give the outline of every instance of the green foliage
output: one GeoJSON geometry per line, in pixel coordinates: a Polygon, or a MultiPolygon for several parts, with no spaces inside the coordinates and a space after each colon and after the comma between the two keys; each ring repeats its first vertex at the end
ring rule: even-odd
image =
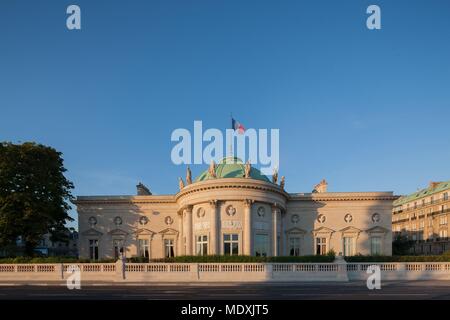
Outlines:
{"type": "Polygon", "coordinates": [[[327,256],[332,257],[334,259],[336,255],[335,251],[332,249],[331,250],[327,252],[327,256]]]}
{"type": "Polygon", "coordinates": [[[149,262],[149,258],[141,257],[130,257],[132,258],[127,258],[127,262],[132,263],[147,263],[149,262]]]}
{"type": "Polygon", "coordinates": [[[65,170],[61,153],[52,148],[39,144],[29,142],[21,144],[15,144],[4,142],[0,144],[0,248],[4,248],[15,244],[16,239],[20,236],[25,244],[26,255],[32,255],[34,249],[38,244],[44,234],[50,233],[52,241],[65,241],[66,222],[73,220],[67,213],[70,208],[68,201],[72,199],[71,191],[73,184],[64,177],[65,170]]]}
{"type": "Polygon", "coordinates": [[[361,255],[357,256],[345,257],[346,261],[351,263],[366,262],[450,262],[450,255],[443,254],[445,255],[438,255],[416,256],[365,256],[361,255]]]}
{"type": "Polygon", "coordinates": [[[312,263],[328,263],[334,261],[334,255],[327,255],[319,256],[321,255],[303,256],[290,256],[268,257],[245,256],[241,255],[235,255],[231,256],[223,255],[207,255],[203,256],[180,256],[171,258],[159,259],[152,259],[151,262],[163,262],[186,263],[265,263],[286,263],[290,262],[305,263],[311,262],[312,263]]]}
{"type": "Polygon", "coordinates": [[[88,259],[79,259],[71,257],[17,257],[13,258],[0,258],[0,264],[43,264],[50,263],[48,264],[57,263],[95,263],[99,262],[104,263],[113,263],[116,261],[113,259],[104,259],[97,261],[92,261],[88,259]]]}
{"type": "Polygon", "coordinates": [[[392,246],[393,254],[396,255],[407,255],[410,253],[410,249],[411,249],[415,242],[407,239],[407,237],[400,235],[398,235],[393,241],[392,246]]]}

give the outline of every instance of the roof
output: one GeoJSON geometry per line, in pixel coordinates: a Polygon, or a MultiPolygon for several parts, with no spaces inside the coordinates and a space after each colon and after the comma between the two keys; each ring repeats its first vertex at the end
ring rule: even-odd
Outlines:
{"type": "Polygon", "coordinates": [[[421,199],[428,196],[450,189],[450,180],[448,181],[441,182],[435,185],[434,188],[430,187],[427,188],[405,196],[400,197],[398,200],[394,201],[394,206],[397,206],[402,205],[409,202],[421,199]]]}
{"type": "MultiPolygon", "coordinates": [[[[216,178],[212,178],[209,173],[208,169],[201,173],[195,180],[195,182],[205,181],[210,179],[231,178],[243,178],[245,174],[245,164],[239,158],[235,157],[227,157],[222,159],[216,167],[215,174],[216,172],[216,178]]],[[[250,178],[267,182],[271,182],[268,177],[262,174],[257,168],[251,167],[250,174],[250,178]]]]}

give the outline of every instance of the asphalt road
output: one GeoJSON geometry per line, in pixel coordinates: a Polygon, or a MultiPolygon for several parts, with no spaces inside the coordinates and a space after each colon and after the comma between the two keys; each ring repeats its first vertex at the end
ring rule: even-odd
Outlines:
{"type": "Polygon", "coordinates": [[[306,283],[288,284],[284,283],[256,284],[223,284],[213,283],[191,284],[129,284],[83,283],[80,290],[70,290],[62,283],[45,284],[32,284],[17,283],[13,285],[0,282],[0,300],[18,299],[23,300],[78,300],[169,300],[173,299],[188,300],[294,300],[329,299],[361,299],[365,300],[380,299],[450,299],[450,281],[392,281],[390,282],[383,282],[380,290],[368,290],[364,282],[332,283],[306,283]]]}

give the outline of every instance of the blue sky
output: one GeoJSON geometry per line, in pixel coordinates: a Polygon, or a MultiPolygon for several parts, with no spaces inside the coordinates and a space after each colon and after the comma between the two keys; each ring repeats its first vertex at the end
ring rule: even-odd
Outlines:
{"type": "MultiPolygon", "coordinates": [[[[448,122],[450,115],[450,2],[445,0],[417,1],[276,1],[272,0],[182,1],[62,1],[39,1],[1,0],[0,7],[0,139],[16,142],[30,140],[50,145],[63,152],[69,178],[75,183],[74,195],[134,194],[136,182],[142,181],[156,194],[175,193],[178,187],[177,177],[185,175],[185,167],[172,164],[170,134],[176,128],[193,129],[193,120],[202,120],[204,127],[227,129],[230,124],[230,112],[248,128],[280,128],[280,174],[285,175],[288,192],[309,192],[322,177],[328,179],[330,191],[393,191],[397,194],[412,192],[433,180],[448,180],[450,157],[448,122]],[[71,4],[80,5],[82,13],[82,31],[69,31],[66,27],[66,7],[71,4]],[[366,9],[371,3],[381,6],[382,30],[371,31],[366,28],[366,9]]],[[[206,166],[192,166],[193,174],[197,175],[206,166]]]]}

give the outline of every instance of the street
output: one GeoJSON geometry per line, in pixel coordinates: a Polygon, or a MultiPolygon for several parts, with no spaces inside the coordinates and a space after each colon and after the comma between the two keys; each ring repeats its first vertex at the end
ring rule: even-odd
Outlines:
{"type": "Polygon", "coordinates": [[[234,284],[212,283],[191,284],[181,283],[151,284],[139,283],[133,284],[111,283],[82,283],[81,289],[68,290],[64,283],[54,283],[50,284],[40,283],[29,284],[21,283],[10,284],[6,283],[0,283],[0,300],[18,299],[23,300],[133,300],[182,300],[186,299],[193,300],[291,300],[342,299],[346,300],[409,299],[450,299],[450,282],[440,281],[384,281],[380,290],[368,290],[365,282],[359,282],[335,283],[298,283],[294,284],[284,283],[238,283],[234,284]]]}

